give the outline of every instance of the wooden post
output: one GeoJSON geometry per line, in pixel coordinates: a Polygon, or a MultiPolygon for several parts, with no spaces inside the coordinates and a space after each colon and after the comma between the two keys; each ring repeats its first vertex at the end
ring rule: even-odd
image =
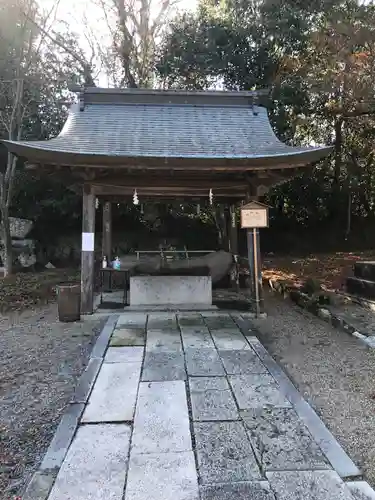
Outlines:
{"type": "Polygon", "coordinates": [[[215,209],[216,214],[217,224],[219,235],[219,245],[221,250],[227,250],[226,245],[226,225],[225,210],[223,205],[219,204],[215,209]]]}
{"type": "Polygon", "coordinates": [[[229,208],[229,248],[230,252],[234,255],[238,255],[238,229],[236,217],[236,206],[232,204],[229,208]]]}
{"type": "MultiPolygon", "coordinates": [[[[256,315],[257,316],[264,312],[264,299],[263,294],[262,271],[259,230],[260,229],[254,228],[252,229],[247,229],[247,236],[248,258],[249,264],[250,286],[250,291],[252,304],[252,308],[256,315]]],[[[247,197],[247,201],[253,200],[255,201],[259,198],[255,195],[251,196],[249,192],[247,197]]]]}
{"type": "Polygon", "coordinates": [[[95,238],[95,197],[90,186],[85,184],[83,188],[82,223],[82,243],[81,266],[81,310],[82,314],[93,314],[94,284],[94,260],[95,238]]]}
{"type": "Polygon", "coordinates": [[[223,220],[224,232],[223,230],[224,247],[225,251],[230,252],[230,213],[228,204],[223,207],[223,220]]]}
{"type": "Polygon", "coordinates": [[[260,247],[259,228],[247,229],[247,240],[249,264],[250,280],[250,290],[253,309],[257,316],[264,312],[264,304],[262,280],[262,273],[261,262],[260,247]]]}
{"type": "Polygon", "coordinates": [[[105,256],[107,259],[108,263],[112,261],[112,206],[111,202],[105,202],[103,205],[103,222],[102,245],[102,258],[105,256]]]}
{"type": "MultiPolygon", "coordinates": [[[[102,262],[105,255],[107,259],[107,265],[109,266],[112,261],[112,215],[112,206],[111,202],[106,202],[103,204],[102,237],[102,262]]],[[[108,293],[112,292],[111,283],[111,276],[109,273],[105,273],[101,285],[101,290],[108,293]]]]}
{"type": "Polygon", "coordinates": [[[231,288],[239,290],[240,285],[239,280],[240,274],[240,267],[238,251],[238,230],[236,216],[236,206],[231,204],[229,208],[228,227],[228,240],[229,252],[231,252],[233,256],[234,261],[232,271],[230,277],[230,282],[231,288]]]}

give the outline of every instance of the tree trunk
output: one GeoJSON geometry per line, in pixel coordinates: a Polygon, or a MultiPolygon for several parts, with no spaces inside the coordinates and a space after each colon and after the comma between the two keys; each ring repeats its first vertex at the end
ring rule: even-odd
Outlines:
{"type": "Polygon", "coordinates": [[[342,158],[343,134],[343,120],[341,116],[335,120],[334,128],[335,132],[334,155],[334,183],[338,188],[340,185],[341,172],[342,158]]]}
{"type": "Polygon", "coordinates": [[[1,227],[2,243],[3,247],[2,251],[4,272],[4,276],[8,276],[12,274],[13,270],[13,258],[12,241],[11,237],[10,228],[8,208],[2,204],[1,209],[1,215],[2,219],[1,223],[1,227]]]}
{"type": "Polygon", "coordinates": [[[349,189],[348,196],[347,216],[347,223],[346,230],[345,239],[346,241],[349,237],[351,231],[352,207],[352,194],[350,190],[349,189]]]}

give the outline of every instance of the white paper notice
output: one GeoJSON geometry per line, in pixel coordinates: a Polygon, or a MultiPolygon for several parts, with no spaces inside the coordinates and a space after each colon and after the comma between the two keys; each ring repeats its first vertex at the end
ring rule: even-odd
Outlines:
{"type": "Polygon", "coordinates": [[[241,211],[241,228],[262,228],[268,226],[267,213],[267,209],[252,209],[254,208],[249,209],[243,208],[241,211]]]}
{"type": "Polygon", "coordinates": [[[94,233],[82,233],[82,251],[94,251],[94,233]]]}

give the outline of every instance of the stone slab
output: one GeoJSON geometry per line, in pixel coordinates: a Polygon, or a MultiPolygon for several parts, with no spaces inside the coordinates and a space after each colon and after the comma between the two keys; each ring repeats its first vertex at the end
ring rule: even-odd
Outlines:
{"type": "Polygon", "coordinates": [[[206,305],[212,305],[212,282],[210,276],[134,276],[130,278],[130,306],[145,305],[185,304],[190,304],[190,303],[206,305]]]}
{"type": "Polygon", "coordinates": [[[211,421],[238,420],[239,416],[236,404],[228,383],[225,377],[221,377],[207,378],[204,377],[200,378],[189,378],[190,395],[191,399],[193,420],[198,421],[211,421]]]}
{"type": "Polygon", "coordinates": [[[274,379],[270,375],[264,374],[253,374],[249,375],[237,375],[228,377],[231,386],[240,409],[247,409],[267,406],[286,407],[291,407],[290,403],[283,395],[274,379]]]}
{"type": "Polygon", "coordinates": [[[201,500],[276,500],[268,482],[266,481],[254,481],[252,482],[248,482],[232,483],[203,486],[200,488],[201,500]]]}
{"type": "Polygon", "coordinates": [[[115,329],[110,340],[109,345],[114,347],[127,346],[145,346],[145,329],[138,327],[128,327],[126,328],[121,328],[115,329]]]}
{"type": "Polygon", "coordinates": [[[142,374],[142,381],[162,381],[185,380],[187,379],[185,368],[184,357],[182,352],[162,352],[152,351],[146,353],[142,374]]]}
{"type": "Polygon", "coordinates": [[[119,315],[116,325],[116,329],[121,328],[133,328],[133,327],[145,329],[146,324],[147,320],[147,314],[144,312],[133,312],[127,310],[127,312],[119,315]]]}
{"type": "Polygon", "coordinates": [[[203,312],[202,314],[205,323],[211,331],[214,330],[224,330],[222,329],[231,330],[236,330],[237,326],[230,315],[228,313],[218,312],[213,311],[211,312],[203,312]]]}
{"type": "Polygon", "coordinates": [[[352,478],[360,475],[360,471],[356,466],[321,420],[316,413],[304,399],[281,368],[274,360],[256,337],[248,337],[250,344],[275,379],[278,383],[281,390],[291,402],[297,414],[309,430],[313,437],[327,457],[333,467],[341,477],[348,478],[352,478]]]}
{"type": "Polygon", "coordinates": [[[371,487],[366,481],[352,481],[354,482],[350,482],[346,483],[346,484],[355,500],[375,500],[375,492],[371,487]]]}
{"type": "Polygon", "coordinates": [[[329,469],[330,467],[322,452],[307,429],[301,422],[293,409],[289,408],[259,408],[242,412],[243,421],[259,462],[264,470],[302,470],[329,469]]]}
{"type": "Polygon", "coordinates": [[[52,473],[48,473],[36,472],[33,476],[23,496],[22,495],[22,500],[47,500],[48,497],[56,477],[56,474],[52,473]]]}
{"type": "Polygon", "coordinates": [[[375,262],[373,261],[360,261],[354,263],[354,275],[356,278],[360,278],[374,282],[375,280],[375,262]]]}
{"type": "Polygon", "coordinates": [[[250,350],[250,347],[246,339],[239,330],[237,327],[233,329],[224,329],[210,330],[215,344],[218,349],[223,350],[250,350]]]}
{"type": "Polygon", "coordinates": [[[274,491],[278,500],[354,500],[345,484],[335,471],[294,471],[284,472],[269,472],[265,475],[270,482],[271,487],[274,491]]]}
{"type": "Polygon", "coordinates": [[[207,305],[190,303],[188,304],[178,304],[156,305],[143,305],[137,306],[127,307],[127,312],[138,312],[142,311],[151,312],[180,312],[191,312],[195,311],[198,312],[216,310],[220,309],[215,305],[207,305]]]}
{"type": "Polygon", "coordinates": [[[132,421],[134,414],[141,368],[141,363],[104,363],[100,371],[81,422],[104,422],[127,421],[132,421]]]}
{"type": "Polygon", "coordinates": [[[94,346],[91,354],[91,358],[103,358],[109,342],[109,340],[112,334],[118,320],[118,315],[111,315],[108,319],[101,332],[94,346]]]}
{"type": "Polygon", "coordinates": [[[216,312],[211,311],[205,312],[203,312],[202,315],[205,319],[207,317],[218,316],[225,316],[228,314],[219,310],[216,312]]]}
{"type": "Polygon", "coordinates": [[[102,361],[100,358],[91,358],[88,363],[86,368],[80,377],[73,396],[71,402],[74,403],[86,403],[90,394],[95,381],[100,369],[102,361]]]}
{"type": "Polygon", "coordinates": [[[375,282],[360,278],[352,277],[346,277],[346,288],[347,292],[354,295],[358,295],[367,299],[374,300],[375,298],[375,282]]]}
{"type": "Polygon", "coordinates": [[[211,349],[215,349],[215,345],[211,336],[211,335],[206,327],[195,328],[191,327],[181,327],[181,335],[183,343],[185,349],[193,348],[194,349],[202,349],[206,348],[211,349]]]}
{"type": "Polygon", "coordinates": [[[205,324],[202,316],[198,314],[189,314],[183,315],[179,314],[178,317],[178,321],[184,346],[184,348],[215,348],[213,340],[207,327],[205,324]]]}
{"type": "Polygon", "coordinates": [[[255,329],[252,323],[251,322],[250,318],[242,313],[240,314],[235,314],[231,313],[231,316],[234,321],[244,336],[246,337],[255,335],[255,329]]]}
{"type": "Polygon", "coordinates": [[[65,457],[76,430],[80,418],[84,408],[84,404],[77,404],[70,404],[67,409],[62,418],[41,464],[40,469],[42,471],[48,471],[60,467],[65,457]]]}
{"type": "Polygon", "coordinates": [[[175,312],[162,311],[158,312],[151,312],[148,316],[147,329],[163,330],[174,330],[178,329],[177,318],[175,312]]]}
{"type": "Polygon", "coordinates": [[[177,329],[173,331],[165,329],[166,330],[160,330],[148,329],[147,332],[146,351],[172,352],[177,351],[181,352],[182,348],[181,337],[179,332],[177,329]]]}
{"type": "Polygon", "coordinates": [[[243,422],[205,422],[201,423],[194,423],[194,429],[197,455],[198,459],[199,472],[202,484],[207,484],[256,480],[261,478],[260,472],[251,446],[242,423],[243,422]]]}
{"type": "Polygon", "coordinates": [[[375,348],[375,336],[370,336],[368,337],[367,337],[363,340],[366,345],[371,348],[375,348]]]}
{"type": "Polygon", "coordinates": [[[143,360],[144,348],[139,346],[134,346],[130,347],[109,347],[103,362],[107,363],[136,363],[141,364],[143,360]]]}
{"type": "Polygon", "coordinates": [[[203,318],[201,314],[195,313],[181,313],[177,315],[177,317],[178,323],[180,328],[195,328],[199,329],[203,327],[204,328],[206,327],[203,318]]]}
{"type": "Polygon", "coordinates": [[[249,349],[250,350],[219,350],[219,355],[223,363],[226,373],[230,375],[242,374],[261,373],[269,373],[265,367],[253,350],[249,349]]]}
{"type": "Polygon", "coordinates": [[[199,500],[198,484],[194,456],[192,451],[178,453],[169,453],[146,455],[137,455],[131,454],[129,468],[126,490],[125,491],[125,500],[199,500]]]}
{"type": "Polygon", "coordinates": [[[185,383],[182,381],[169,381],[163,382],[140,383],[138,399],[135,417],[132,444],[132,454],[177,452],[188,451],[192,450],[188,409],[187,404],[185,383]]]}
{"type": "Polygon", "coordinates": [[[78,430],[75,438],[70,448],[52,489],[49,500],[121,500],[125,483],[131,428],[125,424],[108,424],[100,425],[92,426],[81,426],[78,430]]]}
{"type": "Polygon", "coordinates": [[[224,369],[218,354],[215,349],[194,349],[188,348],[190,349],[185,349],[185,356],[187,368],[188,375],[193,376],[224,376],[225,374],[224,369]]]}

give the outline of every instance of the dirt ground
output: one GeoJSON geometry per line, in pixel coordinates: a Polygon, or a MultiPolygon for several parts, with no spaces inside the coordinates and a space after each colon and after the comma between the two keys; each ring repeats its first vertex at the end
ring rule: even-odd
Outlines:
{"type": "Polygon", "coordinates": [[[363,471],[368,481],[375,487],[375,349],[369,349],[354,337],[336,330],[328,324],[277,295],[267,292],[265,296],[265,301],[268,318],[254,321],[259,333],[259,338],[275,359],[286,371],[296,386],[318,413],[336,438],[355,462],[363,471]]]}
{"type": "Polygon", "coordinates": [[[263,276],[264,280],[275,279],[283,280],[297,284],[301,284],[305,280],[310,277],[319,280],[322,285],[328,289],[343,289],[346,277],[352,275],[353,264],[357,261],[362,260],[375,260],[375,251],[368,251],[366,252],[353,252],[347,253],[339,252],[328,254],[316,254],[305,257],[265,255],[263,262],[263,276]]]}
{"type": "MultiPolygon", "coordinates": [[[[0,300],[15,312],[0,314],[0,348],[2,355],[0,363],[0,500],[8,500],[21,492],[44,455],[79,376],[88,360],[90,350],[106,318],[73,324],[62,324],[57,321],[55,304],[34,306],[54,297],[51,293],[56,283],[71,280],[69,271],[54,271],[43,272],[37,279],[32,275],[23,275],[0,284],[0,300]],[[32,309],[24,309],[33,305],[32,309]]],[[[352,458],[362,469],[370,483],[375,487],[375,349],[369,350],[356,339],[339,331],[284,299],[266,292],[267,319],[255,321],[262,342],[289,375],[301,392],[321,416],[325,423],[352,458]]],[[[278,276],[296,283],[310,276],[318,279],[328,288],[340,288],[356,260],[375,260],[375,253],[359,253],[323,255],[300,258],[266,256],[264,260],[264,277],[278,276]]]]}
{"type": "Polygon", "coordinates": [[[7,313],[10,311],[22,311],[37,306],[43,305],[54,302],[56,297],[56,284],[67,282],[80,282],[80,277],[79,270],[75,269],[46,269],[40,272],[21,272],[5,278],[1,277],[0,282],[0,313],[7,313]]]}
{"type": "Polygon", "coordinates": [[[58,323],[57,318],[57,308],[55,303],[30,310],[0,316],[0,350],[1,354],[0,369],[0,500],[8,500],[21,493],[44,456],[63,412],[72,394],[78,378],[87,363],[90,352],[106,318],[84,321],[77,323],[58,323]]]}

